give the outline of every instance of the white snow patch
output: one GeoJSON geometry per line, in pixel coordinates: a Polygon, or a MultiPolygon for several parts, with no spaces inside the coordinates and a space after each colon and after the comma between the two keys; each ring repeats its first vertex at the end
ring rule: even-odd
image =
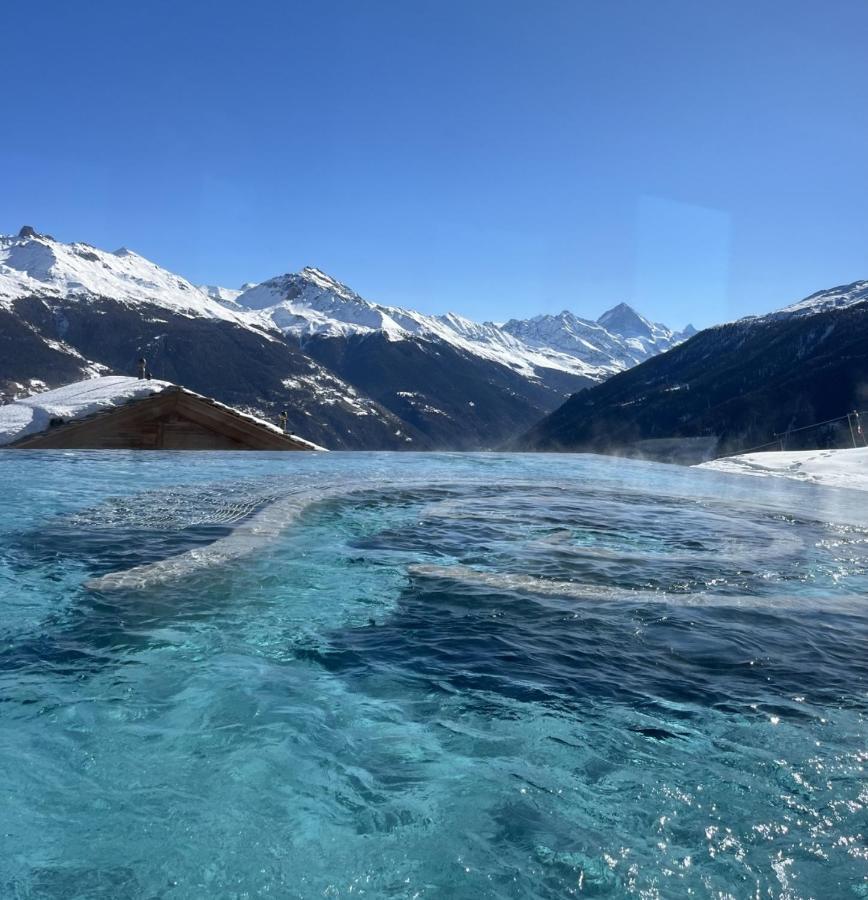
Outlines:
{"type": "Polygon", "coordinates": [[[99,411],[119,406],[131,400],[147,397],[174,386],[170,383],[156,380],[146,380],[122,376],[106,376],[73,383],[59,388],[16,400],[0,407],[0,445],[8,444],[27,435],[48,430],[52,419],[60,419],[64,422],[83,418],[99,411]]]}
{"type": "Polygon", "coordinates": [[[798,302],[769,315],[777,317],[792,315],[808,315],[835,309],[845,308],[859,303],[868,301],[868,281],[859,281],[848,285],[844,285],[817,292],[798,302]]]}
{"type": "MultiPolygon", "coordinates": [[[[176,387],[172,382],[142,379],[125,376],[104,376],[81,381],[16,400],[0,407],[0,447],[29,435],[48,430],[53,420],[60,420],[64,423],[81,419],[96,413],[123,405],[128,402],[148,397],[176,387]]],[[[242,411],[184,389],[186,393],[194,395],[279,434],[285,433],[278,426],[251,413],[242,411]]],[[[313,450],[325,449],[292,433],[292,438],[313,450]]]]}
{"type": "Polygon", "coordinates": [[[784,477],[828,486],[848,488],[863,491],[868,490],[868,447],[851,449],[771,452],[752,453],[723,458],[701,464],[697,467],[716,471],[764,477],[784,477]]]}
{"type": "Polygon", "coordinates": [[[316,368],[310,376],[300,376],[283,379],[281,384],[289,390],[308,391],[316,398],[317,402],[330,406],[338,404],[348,407],[346,411],[356,416],[361,417],[372,415],[379,417],[374,401],[359,395],[355,389],[321,368],[316,368]]]}
{"type": "Polygon", "coordinates": [[[236,301],[237,297],[242,293],[244,289],[236,289],[228,288],[217,285],[199,285],[197,288],[212,299],[223,304],[227,304],[232,308],[238,308],[236,301]]]}

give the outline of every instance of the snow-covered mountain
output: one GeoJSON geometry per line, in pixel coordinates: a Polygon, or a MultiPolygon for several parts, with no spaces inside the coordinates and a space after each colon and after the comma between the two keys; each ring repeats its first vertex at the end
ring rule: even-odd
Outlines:
{"type": "Polygon", "coordinates": [[[248,327],[263,327],[262,322],[245,310],[233,311],[206,294],[182,277],[168,271],[124,247],[110,253],[85,243],[62,243],[25,225],[16,236],[0,236],[0,304],[8,306],[12,299],[36,295],[69,298],[107,297],[125,304],[156,304],[183,315],[221,319],[248,327]]]}
{"type": "Polygon", "coordinates": [[[131,375],[137,371],[137,360],[144,356],[155,378],[169,380],[273,422],[280,412],[287,411],[289,429],[329,447],[430,447],[429,439],[290,343],[266,319],[242,307],[232,308],[231,298],[213,299],[188,281],[125,249],[112,254],[83,243],[66,244],[25,226],[18,235],[0,237],[0,403],[82,379],[112,374],[131,375]]]}
{"type": "Polygon", "coordinates": [[[766,316],[748,318],[758,318],[814,315],[832,310],[845,308],[868,300],[868,280],[861,280],[850,284],[819,291],[798,302],[785,307],[766,316]]]}
{"type": "Polygon", "coordinates": [[[706,329],[687,342],[573,396],[514,443],[517,448],[535,450],[571,450],[628,454],[680,461],[696,461],[761,445],[780,446],[780,439],[791,449],[816,446],[843,446],[853,438],[847,416],[854,409],[865,410],[868,395],[868,280],[821,291],[772,313],[748,317],[706,329]]]}
{"type": "Polygon", "coordinates": [[[579,359],[607,374],[621,371],[670,348],[691,336],[696,331],[689,324],[683,332],[675,332],[665,326],[646,320],[624,302],[604,313],[597,321],[585,320],[566,310],[554,315],[541,315],[525,320],[510,320],[503,326],[503,330],[519,338],[528,346],[549,348],[579,359]]]}
{"type": "Polygon", "coordinates": [[[366,300],[350,288],[315,267],[234,289],[213,285],[196,286],[124,247],[109,253],[85,243],[63,243],[26,225],[16,236],[0,237],[0,303],[33,294],[69,298],[107,297],[126,304],[156,304],[183,315],[220,319],[261,331],[274,329],[303,341],[313,336],[335,338],[377,333],[389,340],[422,339],[444,342],[459,350],[502,365],[527,378],[539,380],[548,369],[599,381],[677,343],[682,336],[661,325],[648,322],[624,303],[607,312],[595,324],[566,311],[556,316],[539,316],[526,320],[512,320],[502,327],[490,322],[478,323],[456,314],[427,315],[408,308],[386,306],[366,300]]]}
{"type": "Polygon", "coordinates": [[[329,447],[396,447],[469,449],[496,446],[558,406],[565,397],[676,343],[680,336],[643,318],[625,306],[616,307],[595,323],[567,313],[498,325],[490,322],[479,323],[456,314],[426,315],[410,308],[373,303],[315,267],[230,290],[216,285],[198,286],[127,249],[108,252],[82,242],[64,243],[26,226],[15,236],[0,237],[0,401],[84,377],[134,373],[138,357],[146,357],[155,377],[170,380],[266,418],[286,409],[295,432],[329,447]]]}
{"type": "Polygon", "coordinates": [[[686,336],[647,321],[625,304],[620,304],[593,323],[566,311],[556,316],[545,315],[526,320],[511,320],[501,327],[491,322],[478,323],[454,313],[427,315],[407,308],[381,305],[364,299],[352,289],[318,269],[310,268],[272,278],[233,297],[236,304],[259,312],[285,333],[303,340],[314,336],[332,338],[378,333],[393,341],[417,338],[444,342],[460,350],[496,362],[530,379],[542,379],[546,369],[599,381],[677,343],[686,336]]]}

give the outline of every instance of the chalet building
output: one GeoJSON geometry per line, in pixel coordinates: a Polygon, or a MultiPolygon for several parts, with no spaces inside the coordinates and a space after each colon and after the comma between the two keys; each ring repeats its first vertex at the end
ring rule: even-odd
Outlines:
{"type": "Polygon", "coordinates": [[[104,377],[77,383],[21,399],[0,407],[0,447],[11,449],[260,450],[271,451],[320,450],[324,449],[293,434],[285,434],[281,428],[170,383],[122,377],[104,377]]]}

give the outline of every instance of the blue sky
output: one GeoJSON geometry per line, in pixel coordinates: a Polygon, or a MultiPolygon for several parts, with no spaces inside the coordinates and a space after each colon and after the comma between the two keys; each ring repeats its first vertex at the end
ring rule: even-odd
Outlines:
{"type": "Polygon", "coordinates": [[[373,300],[497,320],[569,308],[589,317],[624,299],[658,321],[704,325],[780,306],[827,286],[868,278],[868,4],[864,0],[727,2],[411,0],[348,2],[60,2],[4,7],[0,157],[5,175],[0,207],[0,232],[28,223],[65,240],[82,240],[111,249],[124,244],[195,281],[236,285],[313,264],[329,272],[373,300]]]}

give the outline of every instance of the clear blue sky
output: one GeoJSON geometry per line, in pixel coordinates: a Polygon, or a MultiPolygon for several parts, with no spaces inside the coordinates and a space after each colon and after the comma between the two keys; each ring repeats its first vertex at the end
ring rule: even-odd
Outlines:
{"type": "Polygon", "coordinates": [[[681,0],[523,0],[370,0],[290,2],[43,1],[5,4],[2,19],[0,154],[4,174],[0,208],[0,232],[28,223],[65,240],[82,240],[111,249],[124,244],[195,281],[232,285],[316,264],[371,299],[497,320],[568,308],[591,317],[623,299],[659,321],[702,325],[780,306],[821,288],[868,277],[868,8],[866,0],[681,0]]]}

